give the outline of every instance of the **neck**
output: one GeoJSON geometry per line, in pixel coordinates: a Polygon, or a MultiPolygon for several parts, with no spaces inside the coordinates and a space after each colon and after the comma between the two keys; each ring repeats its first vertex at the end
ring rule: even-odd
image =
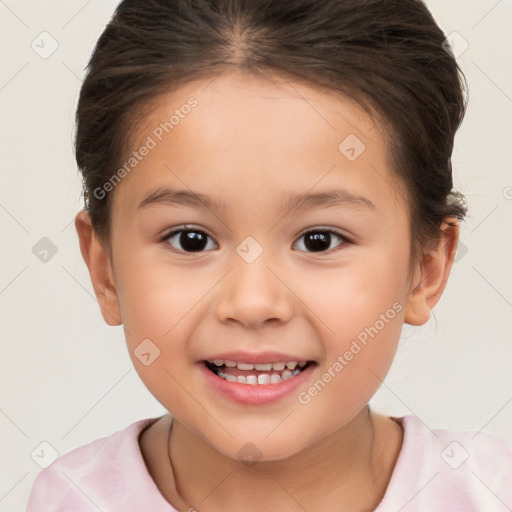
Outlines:
{"type": "MultiPolygon", "coordinates": [[[[390,451],[390,420],[382,416],[376,416],[366,407],[346,425],[308,448],[286,459],[275,461],[260,461],[249,463],[232,459],[217,451],[174,418],[169,443],[169,452],[171,457],[176,491],[182,501],[202,512],[214,512],[226,509],[226,503],[233,510],[255,511],[277,509],[281,511],[310,510],[373,510],[384,495],[399,449],[390,451]]],[[[397,431],[396,424],[393,430],[396,439],[397,431]]]]}

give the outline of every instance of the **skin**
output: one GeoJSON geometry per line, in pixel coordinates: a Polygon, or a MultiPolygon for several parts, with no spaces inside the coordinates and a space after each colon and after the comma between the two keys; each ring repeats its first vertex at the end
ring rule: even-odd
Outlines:
{"type": "Polygon", "coordinates": [[[165,498],[180,510],[221,511],[229,502],[231,510],[277,510],[288,512],[303,510],[373,510],[384,495],[403,441],[400,427],[388,417],[368,411],[367,403],[380,386],[393,360],[403,323],[424,325],[443,292],[452,265],[459,234],[457,221],[444,225],[439,246],[424,257],[409,279],[409,232],[407,204],[390,166],[387,145],[378,124],[350,99],[276,77],[271,81],[234,71],[184,84],[179,91],[156,98],[142,126],[134,149],[192,95],[199,103],[114,189],[111,247],[100,244],[86,211],[78,212],[75,221],[81,248],[104,319],[110,325],[123,324],[130,356],[143,383],[174,417],[169,445],[170,415],[166,415],[141,434],[139,441],[148,470],[165,498]],[[239,349],[249,351],[280,350],[318,363],[305,385],[273,404],[252,406],[234,403],[207,387],[197,362],[220,352],[239,349]],[[307,390],[350,346],[357,335],[373,324],[396,303],[401,310],[308,404],[299,403],[296,392],[307,390]],[[319,192],[340,187],[370,200],[375,209],[352,204],[287,213],[282,211],[285,196],[319,192]],[[177,189],[189,189],[226,201],[226,209],[215,211],[187,206],[159,204],[137,208],[148,192],[161,185],[177,189]],[[177,237],[161,242],[161,237],[185,223],[210,236],[205,251],[186,254],[177,237]],[[347,243],[335,236],[322,254],[307,249],[304,232],[328,227],[352,240],[347,243]],[[250,265],[240,257],[235,248],[249,235],[261,245],[263,253],[250,265]],[[352,163],[337,148],[349,134],[355,134],[367,147],[352,163]],[[133,352],[147,337],[160,349],[160,356],[146,367],[133,352]],[[249,466],[236,454],[249,442],[258,447],[261,459],[249,466]]]}

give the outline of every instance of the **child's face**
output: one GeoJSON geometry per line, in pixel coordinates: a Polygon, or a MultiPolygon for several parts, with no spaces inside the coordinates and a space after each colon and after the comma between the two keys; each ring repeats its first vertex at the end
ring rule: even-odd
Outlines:
{"type": "Polygon", "coordinates": [[[281,81],[279,86],[251,76],[226,72],[217,78],[189,83],[176,93],[161,98],[145,120],[135,149],[141,159],[115,189],[112,230],[114,298],[109,307],[121,316],[134,365],[149,391],[182,423],[221,452],[234,457],[248,441],[255,445],[264,459],[277,459],[292,455],[347,424],[364,408],[385,377],[395,353],[402,325],[411,309],[407,296],[417,283],[408,282],[410,239],[406,207],[388,163],[386,146],[372,120],[356,104],[299,84],[281,81]],[[245,352],[232,358],[240,361],[263,352],[265,361],[315,361],[308,370],[276,386],[288,391],[278,397],[272,389],[265,400],[257,385],[225,382],[205,368],[203,360],[226,359],[227,352],[245,352]],[[139,206],[152,191],[165,188],[203,194],[225,205],[221,208],[155,202],[139,206]],[[291,211],[286,204],[291,197],[341,190],[363,199],[332,204],[318,204],[291,211]],[[162,242],[160,238],[185,224],[189,230],[203,233],[203,239],[187,241],[180,234],[162,242]],[[159,126],[174,115],[180,118],[168,134],[159,126]],[[327,227],[347,237],[349,243],[335,235],[320,237],[327,227]],[[182,108],[192,96],[198,101],[194,108],[182,108]],[[235,386],[242,394],[229,396],[235,386]],[[196,246],[203,252],[189,252],[196,246]],[[138,151],[144,144],[151,149],[138,151]]]}

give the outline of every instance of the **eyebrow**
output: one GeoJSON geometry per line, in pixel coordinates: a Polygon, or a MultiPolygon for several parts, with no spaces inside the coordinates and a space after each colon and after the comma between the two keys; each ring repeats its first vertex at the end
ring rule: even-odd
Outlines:
{"type": "MultiPolygon", "coordinates": [[[[363,207],[369,209],[376,209],[375,205],[368,199],[362,196],[355,195],[345,190],[339,189],[316,193],[307,193],[294,196],[288,196],[283,202],[283,210],[287,212],[317,208],[321,207],[325,208],[349,205],[355,207],[363,207]]],[[[138,208],[139,209],[156,204],[164,204],[172,206],[180,205],[204,209],[208,209],[212,211],[225,211],[227,207],[226,203],[216,198],[200,193],[195,192],[188,190],[172,190],[168,188],[158,188],[145,196],[138,208]]]]}

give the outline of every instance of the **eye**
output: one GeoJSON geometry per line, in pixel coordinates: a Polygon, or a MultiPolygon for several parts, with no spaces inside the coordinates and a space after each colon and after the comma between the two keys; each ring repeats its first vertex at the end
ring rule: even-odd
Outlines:
{"type": "MultiPolygon", "coordinates": [[[[208,239],[212,240],[211,237],[201,230],[187,226],[183,226],[179,229],[173,230],[172,232],[164,236],[161,241],[169,244],[175,252],[183,252],[187,253],[202,252],[206,249],[210,249],[213,247],[208,247],[208,239]],[[180,244],[182,248],[175,248],[175,244],[180,244]]],[[[213,248],[217,247],[216,246],[215,242],[213,248]]]]}
{"type": "Polygon", "coordinates": [[[299,239],[299,242],[303,237],[304,239],[303,245],[308,252],[327,252],[332,250],[330,247],[334,237],[338,238],[341,242],[338,246],[351,242],[346,237],[335,231],[328,229],[314,229],[316,230],[311,230],[303,234],[299,239]]]}

